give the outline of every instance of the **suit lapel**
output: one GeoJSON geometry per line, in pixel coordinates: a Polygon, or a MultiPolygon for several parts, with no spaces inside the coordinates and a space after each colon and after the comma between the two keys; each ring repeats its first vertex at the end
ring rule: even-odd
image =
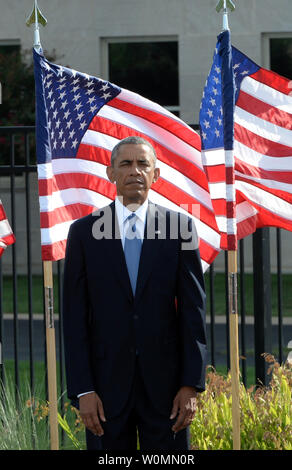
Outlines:
{"type": "Polygon", "coordinates": [[[118,221],[117,219],[114,202],[110,204],[112,211],[112,240],[107,244],[108,250],[107,256],[111,263],[113,268],[113,272],[119,282],[122,286],[124,291],[130,300],[133,300],[133,295],[129,277],[120,234],[118,221]]]}
{"type": "Polygon", "coordinates": [[[137,283],[135,297],[135,303],[139,300],[146,283],[149,277],[157,259],[161,247],[162,239],[158,238],[158,220],[159,210],[156,205],[149,201],[147,213],[147,217],[145,226],[144,239],[141,252],[140,260],[137,283]]]}

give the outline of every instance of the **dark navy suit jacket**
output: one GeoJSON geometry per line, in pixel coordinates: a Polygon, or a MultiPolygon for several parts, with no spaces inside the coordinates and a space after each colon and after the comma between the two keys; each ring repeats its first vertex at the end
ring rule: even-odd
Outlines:
{"type": "Polygon", "coordinates": [[[206,348],[205,315],[205,290],[196,230],[190,218],[149,202],[146,221],[145,236],[142,247],[135,297],[132,292],[116,217],[114,203],[73,223],[68,234],[64,274],[64,340],[68,398],[74,401],[79,393],[95,390],[102,400],[106,418],[112,418],[120,413],[128,398],[133,380],[136,361],[138,359],[143,380],[149,396],[158,412],[169,416],[174,397],[181,386],[192,386],[202,392],[205,386],[206,348]]]}

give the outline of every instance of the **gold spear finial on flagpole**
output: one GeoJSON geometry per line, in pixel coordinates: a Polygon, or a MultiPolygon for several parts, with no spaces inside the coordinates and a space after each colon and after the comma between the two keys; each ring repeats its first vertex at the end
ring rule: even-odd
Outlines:
{"type": "Polygon", "coordinates": [[[34,0],[34,5],[31,13],[27,19],[25,24],[29,27],[34,24],[35,27],[34,32],[34,48],[39,52],[41,48],[39,29],[39,24],[46,26],[47,22],[47,20],[42,13],[38,6],[37,1],[38,0],[34,0]]]}

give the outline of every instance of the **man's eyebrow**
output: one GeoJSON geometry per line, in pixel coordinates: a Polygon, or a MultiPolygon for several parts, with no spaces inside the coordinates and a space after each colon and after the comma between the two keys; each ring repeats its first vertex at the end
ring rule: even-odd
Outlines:
{"type": "MultiPolygon", "coordinates": [[[[119,164],[131,162],[133,162],[133,159],[127,158],[123,158],[125,159],[120,160],[119,164]]],[[[148,160],[146,158],[142,157],[140,158],[138,158],[137,161],[140,162],[148,162],[148,160]]]]}

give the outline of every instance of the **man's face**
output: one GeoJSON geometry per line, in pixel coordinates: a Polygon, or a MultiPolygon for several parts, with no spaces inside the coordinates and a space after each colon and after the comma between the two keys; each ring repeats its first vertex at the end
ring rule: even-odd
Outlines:
{"type": "Polygon", "coordinates": [[[113,166],[107,167],[107,174],[111,182],[116,183],[117,195],[123,198],[122,202],[126,207],[130,204],[142,204],[147,199],[148,193],[152,183],[156,182],[159,176],[160,172],[159,168],[154,168],[154,157],[152,151],[147,145],[141,144],[123,144],[120,148],[113,164],[113,166]]]}

